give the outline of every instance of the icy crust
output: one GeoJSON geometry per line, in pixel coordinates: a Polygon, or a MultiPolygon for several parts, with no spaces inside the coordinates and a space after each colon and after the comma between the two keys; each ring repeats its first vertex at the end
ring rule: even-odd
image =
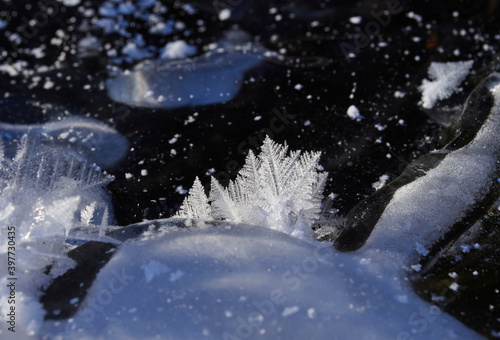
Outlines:
{"type": "Polygon", "coordinates": [[[16,151],[17,146],[14,142],[21,139],[24,135],[29,134],[30,138],[36,139],[37,143],[52,146],[50,147],[58,146],[62,152],[71,153],[71,157],[83,159],[90,164],[94,163],[104,168],[109,168],[117,164],[125,155],[128,150],[128,142],[126,138],[120,134],[114,129],[99,121],[91,118],[73,116],[57,121],[49,122],[41,124],[18,124],[0,123],[0,134],[6,146],[6,155],[13,156],[16,151]]]}
{"type": "Polygon", "coordinates": [[[76,238],[80,240],[97,239],[108,229],[108,222],[113,221],[110,197],[103,187],[113,179],[90,162],[85,156],[93,155],[98,159],[107,153],[101,150],[115,145],[114,141],[123,138],[114,130],[94,120],[73,118],[63,121],[34,126],[24,126],[1,124],[2,137],[10,151],[17,150],[11,157],[1,141],[0,146],[0,229],[2,237],[0,242],[0,320],[5,326],[10,318],[11,307],[15,305],[15,334],[2,327],[1,339],[11,335],[16,339],[37,335],[45,314],[39,299],[52,280],[74,266],[75,262],[65,255],[70,248],[66,241],[70,238],[76,238]],[[15,285],[15,295],[11,294],[12,281],[15,285]],[[18,136],[28,130],[27,134],[22,137],[18,136]]]}
{"type": "Polygon", "coordinates": [[[131,71],[125,71],[106,82],[108,94],[112,100],[132,106],[139,107],[171,109],[188,106],[198,106],[226,102],[234,98],[242,86],[243,78],[246,71],[260,63],[263,56],[262,48],[248,42],[236,41],[242,33],[237,32],[229,35],[228,39],[222,39],[218,44],[220,48],[192,58],[173,60],[166,59],[154,60],[146,60],[140,63],[131,71]]]}
{"type": "Polygon", "coordinates": [[[130,72],[126,72],[106,82],[109,96],[115,101],[132,106],[140,107],[172,109],[187,106],[196,106],[227,102],[236,95],[242,84],[244,72],[260,62],[258,54],[252,53],[245,53],[222,51],[224,52],[212,52],[192,59],[176,60],[145,61],[137,65],[135,69],[130,72]]]}
{"type": "Polygon", "coordinates": [[[428,171],[426,175],[397,190],[381,217],[367,241],[365,247],[369,248],[389,251],[397,255],[402,262],[406,262],[420,255],[426,255],[429,246],[437,240],[475,204],[487,195],[493,183],[499,176],[498,160],[500,153],[500,100],[500,74],[494,73],[485,82],[494,98],[494,104],[487,119],[471,143],[459,149],[448,154],[438,166],[428,171]]]}
{"type": "Polygon", "coordinates": [[[339,253],[329,245],[309,244],[283,233],[257,226],[221,224],[217,226],[206,226],[199,221],[195,228],[167,228],[147,233],[142,239],[125,243],[101,271],[75,316],[65,321],[46,321],[41,329],[42,339],[206,339],[395,339],[400,338],[425,339],[474,339],[479,337],[456,320],[424,302],[413,293],[405,281],[383,266],[375,252],[370,260],[357,255],[339,253]]]}

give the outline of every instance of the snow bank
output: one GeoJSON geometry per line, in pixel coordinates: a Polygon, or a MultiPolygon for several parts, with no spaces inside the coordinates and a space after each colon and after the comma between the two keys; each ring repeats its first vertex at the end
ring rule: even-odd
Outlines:
{"type": "Polygon", "coordinates": [[[214,227],[176,228],[168,227],[139,240],[125,244],[101,271],[78,312],[73,318],[59,322],[46,321],[42,329],[46,339],[56,336],[66,339],[126,339],[149,338],[174,339],[347,339],[382,339],[401,338],[426,339],[479,338],[476,334],[451,317],[424,302],[412,292],[405,281],[398,278],[375,258],[370,259],[338,253],[330,246],[315,246],[279,232],[258,226],[221,224],[214,227]]]}

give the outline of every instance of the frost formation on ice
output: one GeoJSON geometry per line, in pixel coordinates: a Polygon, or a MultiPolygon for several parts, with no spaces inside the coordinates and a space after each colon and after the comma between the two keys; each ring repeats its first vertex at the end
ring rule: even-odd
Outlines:
{"type": "Polygon", "coordinates": [[[479,202],[489,195],[494,182],[499,178],[498,154],[500,153],[500,137],[498,133],[500,126],[500,73],[494,73],[484,80],[473,92],[469,100],[479,102],[483,99],[484,92],[489,93],[495,99],[489,115],[471,142],[455,151],[449,152],[436,167],[427,171],[425,175],[398,189],[383,213],[366,243],[366,247],[378,249],[382,251],[390,249],[399,259],[414,260],[421,251],[431,246],[435,241],[440,239],[458,221],[479,202]]]}
{"type": "Polygon", "coordinates": [[[93,154],[87,149],[90,145],[105,148],[113,147],[122,137],[112,129],[104,129],[104,124],[82,118],[74,119],[31,127],[25,135],[17,139],[16,134],[25,131],[26,127],[7,124],[0,125],[5,142],[0,142],[0,228],[2,237],[0,241],[0,310],[2,323],[8,320],[10,291],[7,285],[11,282],[10,277],[15,277],[16,337],[21,340],[26,336],[36,334],[42,323],[45,313],[39,299],[43,291],[53,280],[75,264],[66,254],[72,247],[66,242],[70,239],[81,242],[102,237],[113,219],[109,194],[103,189],[113,178],[102,171],[84,156],[106,157],[106,151],[98,150],[93,154]],[[12,150],[17,144],[17,152],[9,157],[6,145],[12,150]],[[9,256],[15,260],[8,266],[9,256]],[[73,138],[61,138],[66,133],[73,138]],[[91,132],[91,126],[97,127],[91,132]]]}
{"type": "MultiPolygon", "coordinates": [[[[481,200],[498,171],[496,162],[500,141],[497,133],[500,122],[500,75],[494,74],[483,83],[495,100],[490,113],[473,140],[465,146],[449,153],[440,164],[421,177],[397,190],[365,245],[356,252],[341,253],[329,245],[303,242],[309,235],[311,224],[317,220],[326,174],[316,171],[319,153],[288,152],[287,148],[266,139],[260,156],[249,153],[245,166],[234,181],[225,189],[213,180],[209,197],[197,179],[177,216],[196,220],[176,219],[143,222],[141,235],[131,229],[132,239],[124,243],[101,271],[74,316],[64,320],[47,320],[41,324],[40,334],[75,339],[130,339],[159,336],[166,339],[203,338],[241,339],[250,337],[294,339],[314,336],[321,339],[331,338],[332,334],[340,338],[477,339],[478,335],[455,319],[420,298],[412,289],[407,277],[412,268],[417,268],[416,258],[427,251],[471,205],[481,200]]],[[[29,309],[32,320],[39,321],[43,312],[33,300],[29,309]]],[[[92,206],[80,210],[80,224],[88,224],[92,206]]],[[[39,291],[32,288],[32,297],[39,291]]],[[[6,209],[1,215],[11,214],[6,209]]]]}
{"type": "MultiPolygon", "coordinates": [[[[420,267],[415,261],[449,230],[455,221],[474,204],[484,198],[498,173],[497,156],[500,149],[500,138],[497,133],[500,122],[500,74],[494,74],[481,83],[473,94],[485,95],[484,87],[495,99],[487,118],[471,142],[451,152],[434,168],[412,182],[398,189],[364,246],[355,252],[341,253],[329,245],[305,242],[289,233],[255,225],[255,221],[265,221],[271,212],[275,214],[269,223],[292,226],[300,220],[311,222],[307,208],[320,197],[312,193],[324,179],[315,169],[320,154],[292,152],[289,156],[286,148],[267,139],[258,158],[250,153],[238,178],[225,189],[213,180],[210,196],[206,196],[200,181],[196,180],[177,217],[191,217],[195,220],[168,219],[141,223],[118,232],[131,238],[120,247],[107,265],[102,269],[74,317],[61,321],[47,320],[42,327],[42,333],[76,339],[130,339],[159,336],[166,339],[202,338],[221,339],[266,338],[301,339],[313,336],[318,339],[343,338],[479,339],[479,335],[437,307],[424,301],[414,292],[408,279],[409,272],[420,267]],[[296,189],[303,194],[296,198],[298,210],[292,210],[288,195],[293,195],[296,189]],[[252,225],[210,220],[217,219],[249,220],[252,225]],[[102,292],[110,292],[105,300],[102,292]],[[301,207],[307,210],[301,215],[301,207]]],[[[451,290],[458,294],[461,287],[452,285],[451,290]]]]}
{"type": "Polygon", "coordinates": [[[437,101],[449,98],[452,94],[458,90],[458,86],[464,81],[473,65],[473,60],[468,61],[449,62],[445,63],[437,62],[432,62],[428,70],[428,75],[431,80],[424,79],[422,83],[419,87],[420,92],[422,92],[422,107],[429,109],[433,107],[437,101]]]}
{"type": "Polygon", "coordinates": [[[324,188],[327,178],[327,173],[316,171],[320,156],[320,152],[307,152],[293,151],[287,156],[288,147],[280,145],[266,137],[262,146],[262,151],[257,158],[251,150],[247,156],[244,167],[238,174],[236,180],[230,182],[227,188],[223,188],[218,181],[212,177],[210,194],[208,199],[197,177],[192,188],[175,217],[211,220],[221,220],[239,223],[255,224],[290,234],[296,237],[307,239],[312,239],[312,224],[319,219],[324,188]]]}

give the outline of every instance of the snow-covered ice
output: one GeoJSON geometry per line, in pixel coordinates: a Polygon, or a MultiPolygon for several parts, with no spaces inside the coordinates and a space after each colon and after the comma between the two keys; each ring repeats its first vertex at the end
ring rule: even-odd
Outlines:
{"type": "Polygon", "coordinates": [[[447,314],[423,301],[411,289],[407,281],[384,260],[384,253],[371,253],[371,264],[360,264],[361,257],[355,254],[341,254],[328,245],[312,245],[280,232],[256,226],[224,224],[189,228],[166,227],[139,240],[126,243],[101,271],[77,314],[69,320],[44,322],[41,334],[60,336],[64,339],[132,339],[143,338],[180,339],[308,339],[384,339],[396,338],[431,339],[478,339],[478,335],[447,314]],[[173,271],[180,270],[185,274],[175,281],[167,279],[166,273],[148,281],[143,268],[156,268],[159,262],[173,271]]]}
{"type": "Polygon", "coordinates": [[[117,164],[124,156],[128,150],[128,140],[120,134],[114,129],[99,121],[91,118],[72,116],[64,119],[40,124],[20,124],[0,123],[0,133],[6,148],[6,154],[12,157],[17,150],[17,144],[13,144],[14,141],[20,140],[23,135],[27,134],[36,139],[38,143],[49,145],[56,145],[67,152],[71,152],[74,157],[84,157],[90,164],[95,163],[104,168],[108,168],[117,164]]]}
{"type": "MultiPolygon", "coordinates": [[[[240,89],[243,82],[244,73],[261,62],[262,56],[261,48],[247,42],[234,44],[231,40],[238,34],[233,34],[228,38],[218,43],[222,47],[192,58],[175,60],[146,60],[136,65],[132,71],[123,73],[114,78],[109,79],[106,83],[109,96],[115,101],[132,106],[141,107],[170,109],[188,106],[197,106],[227,102],[234,98],[240,89]]],[[[194,52],[183,48],[183,54],[188,55],[194,52]]]]}

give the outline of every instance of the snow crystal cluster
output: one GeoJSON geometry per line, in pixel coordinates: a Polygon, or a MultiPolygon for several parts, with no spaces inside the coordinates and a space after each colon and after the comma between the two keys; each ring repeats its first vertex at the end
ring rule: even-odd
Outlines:
{"type": "MultiPolygon", "coordinates": [[[[67,241],[71,239],[82,242],[89,239],[98,239],[108,228],[108,221],[113,221],[109,195],[102,188],[113,179],[81,155],[56,139],[49,143],[48,135],[40,132],[61,131],[57,129],[45,129],[42,125],[34,128],[18,140],[14,138],[0,143],[0,228],[2,237],[0,241],[0,309],[2,324],[6,321],[11,306],[16,305],[16,335],[18,339],[35,334],[43,321],[45,313],[39,300],[43,290],[58,276],[74,265],[73,260],[66,256],[71,247],[67,241]],[[17,152],[10,158],[5,146],[12,147],[18,141],[17,152]],[[10,285],[14,281],[16,294],[12,295],[10,285]]],[[[85,150],[88,145],[97,145],[96,138],[100,140],[99,129],[104,124],[93,121],[80,121],[97,127],[93,134],[78,135],[81,131],[76,124],[73,130],[69,127],[76,121],[70,120],[63,123],[48,123],[48,126],[57,127],[61,124],[67,124],[66,134],[74,133],[71,141],[66,141],[76,149],[85,150]]],[[[15,132],[16,127],[3,124],[1,129],[15,132]]],[[[24,127],[17,127],[20,132],[24,127]]]]}
{"type": "Polygon", "coordinates": [[[324,188],[327,178],[327,173],[317,171],[318,162],[320,157],[320,152],[307,152],[293,151],[287,156],[288,148],[274,142],[267,136],[264,141],[261,154],[257,157],[249,150],[244,167],[238,174],[236,180],[230,182],[227,188],[223,188],[212,176],[210,194],[208,198],[200,182],[197,177],[192,188],[175,217],[190,218],[208,220],[220,220],[264,226],[305,239],[312,239],[312,224],[319,219],[324,188]]]}
{"type": "MultiPolygon", "coordinates": [[[[130,2],[120,2],[112,1],[103,1],[100,6],[98,12],[99,20],[89,22],[95,28],[100,28],[103,32],[104,36],[115,34],[122,36],[126,41],[124,45],[120,48],[118,44],[114,46],[109,45],[105,47],[107,56],[111,58],[112,63],[118,65],[124,62],[130,63],[153,57],[159,53],[168,56],[174,53],[177,55],[188,55],[196,52],[196,47],[187,44],[181,40],[174,42],[170,42],[162,49],[158,48],[157,44],[165,37],[178,33],[184,32],[184,36],[189,36],[189,32],[185,30],[186,24],[179,20],[174,20],[169,18],[169,11],[166,6],[157,1],[145,0],[130,2]],[[148,35],[144,36],[131,29],[131,21],[148,29],[148,35]]],[[[177,9],[189,15],[195,14],[185,7],[177,9]]]]}
{"type": "Polygon", "coordinates": [[[464,81],[473,65],[473,60],[468,61],[448,62],[444,63],[438,62],[432,62],[429,68],[428,73],[430,80],[424,79],[419,89],[422,93],[422,106],[428,109],[432,108],[436,103],[437,101],[449,98],[453,93],[457,92],[459,85],[464,81]]]}

